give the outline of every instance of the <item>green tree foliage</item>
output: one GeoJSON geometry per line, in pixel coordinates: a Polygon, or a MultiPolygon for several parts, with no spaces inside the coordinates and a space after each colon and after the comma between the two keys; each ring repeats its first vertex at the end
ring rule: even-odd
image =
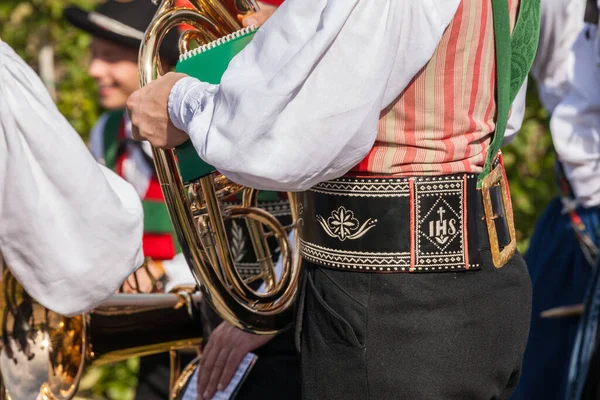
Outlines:
{"type": "MultiPolygon", "coordinates": [[[[96,102],[94,84],[87,74],[88,47],[90,43],[90,37],[69,25],[62,17],[63,9],[68,5],[77,5],[89,10],[99,0],[0,0],[0,38],[14,48],[20,56],[36,70],[40,72],[40,50],[46,45],[54,51],[55,75],[46,84],[50,87],[54,86],[58,108],[85,139],[101,111],[96,102]]],[[[530,84],[526,114],[522,130],[512,144],[504,149],[504,159],[511,187],[519,247],[522,252],[526,250],[535,222],[556,191],[552,171],[554,159],[551,141],[547,125],[547,115],[538,102],[534,85],[530,84]]],[[[82,381],[80,395],[85,398],[125,400],[133,398],[133,389],[136,383],[137,358],[116,365],[91,369],[82,381]]]]}
{"type": "Polygon", "coordinates": [[[76,5],[89,10],[97,1],[87,0],[1,0],[0,4],[0,38],[13,47],[18,54],[36,71],[40,71],[40,51],[45,45],[54,50],[55,70],[54,80],[44,82],[56,88],[56,101],[60,110],[80,134],[85,138],[96,120],[99,113],[93,82],[87,73],[87,52],[90,42],[90,36],[74,28],[63,18],[63,9],[69,5],[76,5]]]}

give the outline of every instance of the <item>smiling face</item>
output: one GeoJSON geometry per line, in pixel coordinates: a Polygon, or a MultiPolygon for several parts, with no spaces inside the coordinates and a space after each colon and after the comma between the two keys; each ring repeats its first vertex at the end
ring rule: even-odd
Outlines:
{"type": "Polygon", "coordinates": [[[110,110],[114,110],[124,108],[128,97],[139,87],[138,76],[138,63],[137,65],[138,52],[134,49],[118,45],[100,38],[93,38],[91,49],[91,60],[88,69],[88,73],[96,82],[98,90],[99,101],[103,108],[110,110]]]}

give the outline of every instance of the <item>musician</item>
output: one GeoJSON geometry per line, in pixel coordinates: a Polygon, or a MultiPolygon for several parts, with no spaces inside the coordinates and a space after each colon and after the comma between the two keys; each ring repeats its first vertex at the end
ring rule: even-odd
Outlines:
{"type": "MultiPolygon", "coordinates": [[[[491,235],[499,240],[499,247],[510,250],[510,204],[495,197],[494,212],[482,212],[483,190],[477,190],[477,174],[492,168],[502,182],[501,161],[490,147],[501,139],[513,92],[507,97],[505,52],[495,57],[494,44],[505,47],[518,12],[523,16],[518,38],[526,44],[515,58],[521,72],[527,72],[537,44],[536,2],[496,1],[498,35],[493,34],[492,1],[468,0],[355,1],[322,0],[308,6],[301,0],[287,0],[231,63],[219,85],[211,85],[181,74],[169,74],[133,94],[127,102],[135,135],[161,147],[174,147],[190,139],[201,157],[236,182],[266,190],[309,190],[301,193],[301,250],[305,258],[304,284],[299,293],[298,334],[301,355],[304,398],[506,399],[517,383],[528,330],[530,303],[530,282],[523,258],[517,253],[502,260],[495,250],[490,252],[491,235]],[[497,86],[493,71],[499,71],[497,86]]],[[[524,76],[514,76],[519,87],[524,76]]]]}
{"type": "MultiPolygon", "coordinates": [[[[145,218],[144,251],[145,255],[162,262],[150,264],[151,273],[162,278],[166,289],[183,284],[194,284],[194,280],[182,254],[177,254],[179,250],[166,209],[159,183],[156,177],[149,143],[140,143],[131,140],[131,124],[124,110],[127,97],[138,87],[137,57],[141,38],[157,8],[148,0],[132,0],[128,2],[109,0],[90,14],[76,7],[65,10],[66,18],[76,26],[93,35],[91,50],[92,56],[88,71],[97,83],[100,104],[108,110],[100,119],[90,134],[90,148],[94,157],[114,170],[126,180],[134,185],[144,204],[145,218]]],[[[248,398],[277,398],[282,391],[297,393],[299,385],[299,367],[290,332],[265,346],[273,337],[257,337],[245,333],[223,321],[210,335],[215,338],[208,343],[219,343],[236,354],[256,350],[259,359],[238,395],[248,398]],[[265,378],[266,374],[270,376],[269,382],[265,378]]],[[[168,354],[142,358],[136,398],[146,400],[168,398],[169,360],[168,354]]],[[[163,43],[161,57],[165,62],[162,68],[167,71],[174,66],[178,55],[175,32],[171,32],[163,43]]],[[[247,262],[253,255],[247,250],[245,255],[239,254],[240,272],[244,276],[245,269],[255,269],[256,263],[247,262]]],[[[151,286],[150,278],[140,270],[136,275],[144,291],[151,286]]],[[[262,13],[273,12],[273,6],[263,5],[262,13]]],[[[272,203],[281,207],[282,201],[276,198],[272,203]]],[[[127,281],[132,284],[132,277],[127,281]]]]}
{"type": "Polygon", "coordinates": [[[598,201],[584,193],[600,192],[598,173],[593,171],[598,158],[597,146],[589,145],[584,152],[576,145],[593,137],[593,127],[599,116],[583,110],[592,102],[586,97],[574,101],[580,94],[579,84],[592,89],[596,80],[575,71],[575,64],[587,64],[590,71],[595,71],[593,47],[594,35],[590,36],[588,27],[583,33],[586,0],[542,0],[541,5],[541,26],[539,47],[532,69],[532,75],[536,81],[541,102],[551,116],[550,124],[554,147],[559,160],[556,167],[558,187],[561,193],[548,206],[537,223],[526,257],[533,285],[533,299],[530,334],[524,357],[522,378],[512,399],[564,399],[566,393],[571,359],[580,319],[574,309],[566,308],[558,315],[551,317],[541,313],[561,307],[570,307],[582,303],[587,292],[595,265],[590,247],[598,246],[600,237],[595,233],[598,225],[598,201]],[[589,178],[583,178],[579,171],[590,168],[589,178]],[[583,227],[581,234],[590,240],[579,240],[578,230],[583,227]]]}
{"type": "Polygon", "coordinates": [[[121,284],[143,261],[141,242],[143,225],[141,204],[132,186],[109,170],[95,162],[79,136],[59,112],[41,81],[31,68],[5,43],[0,40],[0,184],[2,191],[0,202],[0,251],[11,271],[31,296],[49,309],[70,316],[86,312],[114,293],[121,284]]]}
{"type": "MultiPolygon", "coordinates": [[[[144,256],[150,258],[147,269],[140,269],[129,277],[123,287],[126,292],[148,292],[164,289],[171,274],[178,281],[190,274],[183,257],[170,262],[179,251],[178,246],[154,169],[150,145],[131,140],[130,123],[124,110],[127,97],[138,87],[138,52],[140,41],[157,8],[152,2],[144,0],[121,1],[111,0],[99,4],[91,13],[76,7],[66,7],[64,14],[67,20],[78,28],[92,35],[88,73],[96,81],[99,104],[106,110],[90,132],[89,147],[94,158],[133,185],[142,203],[144,211],[144,223],[143,248],[144,256]]],[[[136,398],[147,400],[168,398],[170,363],[169,354],[158,354],[141,358],[136,398]]],[[[161,49],[164,70],[170,70],[178,59],[177,35],[173,34],[168,35],[161,49]]]]}
{"type": "MultiPolygon", "coordinates": [[[[575,308],[581,315],[577,319],[577,313],[559,313],[559,318],[552,321],[536,321],[538,343],[541,329],[553,329],[552,334],[558,340],[564,339],[557,350],[570,356],[568,368],[561,369],[560,392],[567,399],[597,399],[600,392],[598,384],[598,317],[600,293],[600,276],[598,272],[600,253],[600,135],[598,128],[600,121],[600,82],[598,29],[599,13],[597,0],[590,0],[579,3],[578,20],[561,26],[561,33],[570,25],[580,29],[570,50],[566,55],[568,68],[564,95],[553,110],[550,122],[550,128],[558,159],[561,196],[549,206],[538,224],[534,251],[531,256],[537,268],[536,291],[540,294],[533,304],[540,312],[558,307],[580,305],[583,301],[585,307],[575,308]],[[550,230],[556,233],[550,238],[546,233],[550,230]],[[539,247],[544,247],[544,254],[540,251],[539,247]]],[[[546,361],[541,356],[539,360],[531,359],[530,366],[546,361]]]]}

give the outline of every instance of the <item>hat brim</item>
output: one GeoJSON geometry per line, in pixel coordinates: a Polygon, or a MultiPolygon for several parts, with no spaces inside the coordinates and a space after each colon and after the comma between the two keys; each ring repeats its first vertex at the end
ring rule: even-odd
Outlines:
{"type": "MultiPolygon", "coordinates": [[[[88,12],[78,7],[72,6],[64,9],[64,16],[74,26],[92,35],[129,48],[140,49],[141,41],[135,38],[127,37],[109,30],[90,21],[88,12]]],[[[177,36],[174,32],[170,32],[167,36],[166,41],[174,43],[169,43],[168,50],[161,49],[161,55],[174,65],[177,61],[179,55],[177,49],[177,36]]]]}
{"type": "Polygon", "coordinates": [[[128,47],[136,49],[140,47],[141,41],[137,39],[121,35],[117,33],[113,32],[90,21],[88,12],[78,7],[71,6],[64,10],[64,15],[69,22],[76,27],[94,36],[128,47]]]}

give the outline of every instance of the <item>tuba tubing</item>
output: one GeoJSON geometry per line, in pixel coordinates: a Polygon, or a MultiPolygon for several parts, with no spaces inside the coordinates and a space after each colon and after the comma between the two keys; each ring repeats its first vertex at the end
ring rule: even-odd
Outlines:
{"type": "MultiPolygon", "coordinates": [[[[182,250],[205,299],[224,320],[241,329],[257,334],[275,334],[289,327],[292,322],[293,305],[296,297],[301,261],[298,235],[294,235],[295,244],[289,242],[287,233],[275,217],[257,207],[256,191],[230,182],[223,175],[213,174],[202,177],[192,182],[183,182],[177,163],[176,150],[153,148],[154,160],[158,176],[172,223],[182,250]],[[236,268],[232,258],[224,223],[227,218],[245,219],[255,254],[261,266],[260,278],[264,280],[266,289],[263,293],[253,289],[250,284],[251,280],[242,278],[236,268]],[[265,237],[273,235],[281,250],[282,275],[277,279],[265,237]],[[230,194],[243,191],[243,206],[223,206],[215,186],[230,194]]],[[[194,8],[174,7],[174,0],[163,0],[146,32],[140,48],[139,59],[140,86],[145,86],[162,74],[158,50],[167,32],[180,24],[193,26],[194,31],[186,31],[180,37],[179,49],[190,49],[189,41],[198,41],[200,45],[232,33],[240,29],[236,14],[243,14],[257,10],[256,2],[249,0],[189,0],[194,8]]],[[[288,193],[294,228],[298,220],[296,198],[293,193],[288,193]]]]}
{"type": "Polygon", "coordinates": [[[13,399],[32,398],[39,392],[44,400],[69,400],[76,394],[82,375],[87,368],[123,360],[128,358],[197,347],[202,343],[204,332],[200,311],[201,293],[182,292],[175,294],[115,294],[92,311],[75,317],[67,317],[47,309],[30,297],[9,271],[5,271],[3,280],[0,284],[1,291],[2,331],[2,348],[0,352],[0,366],[6,391],[13,399]]]}

